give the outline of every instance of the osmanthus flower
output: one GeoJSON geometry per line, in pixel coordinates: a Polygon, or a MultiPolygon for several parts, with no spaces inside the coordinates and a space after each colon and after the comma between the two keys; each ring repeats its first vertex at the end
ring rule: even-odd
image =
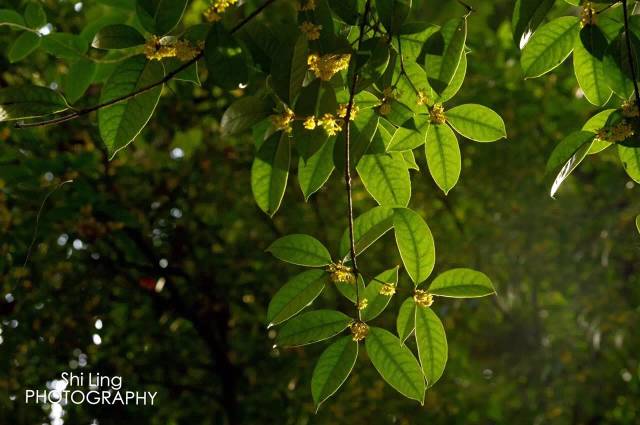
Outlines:
{"type": "Polygon", "coordinates": [[[624,101],[621,107],[622,113],[623,116],[629,118],[635,117],[639,117],[640,115],[638,105],[636,105],[635,101],[631,101],[627,100],[625,101],[624,101]]]}
{"type": "Polygon", "coordinates": [[[307,1],[302,1],[296,4],[296,8],[300,11],[311,11],[315,10],[316,6],[316,4],[315,0],[305,0],[307,1]]]}
{"type": "Polygon", "coordinates": [[[320,38],[320,32],[322,28],[322,25],[316,25],[308,21],[304,21],[299,27],[300,31],[307,37],[307,39],[312,41],[320,38]]]}
{"type": "Polygon", "coordinates": [[[320,56],[320,55],[313,53],[308,56],[307,63],[309,70],[313,72],[316,77],[324,81],[328,81],[337,73],[345,69],[348,67],[351,56],[350,54],[328,54],[320,56]]]}
{"type": "Polygon", "coordinates": [[[433,295],[424,290],[419,290],[419,289],[415,291],[413,298],[417,306],[422,307],[424,308],[429,307],[433,304],[433,295]]]}
{"type": "Polygon", "coordinates": [[[593,6],[592,2],[585,2],[582,7],[580,17],[581,26],[596,25],[597,23],[597,12],[593,6]]]}
{"type": "Polygon", "coordinates": [[[333,263],[328,266],[327,270],[330,274],[330,278],[333,283],[344,283],[355,284],[356,278],[351,268],[341,263],[333,263]]]}
{"type": "Polygon", "coordinates": [[[286,106],[283,113],[276,115],[272,115],[270,118],[277,132],[278,131],[283,131],[286,133],[290,133],[292,130],[291,124],[295,117],[295,115],[293,111],[286,106]]]}
{"type": "MultiPolygon", "coordinates": [[[[337,111],[336,115],[340,118],[344,119],[346,117],[347,109],[348,104],[340,104],[337,111]]],[[[359,110],[358,106],[354,103],[351,108],[350,117],[349,121],[353,121],[356,117],[359,110]]]]}
{"type": "Polygon", "coordinates": [[[181,61],[188,61],[196,57],[204,47],[204,43],[201,42],[197,45],[193,45],[187,40],[179,40],[174,37],[160,37],[153,35],[146,43],[144,47],[144,52],[146,57],[151,60],[161,60],[165,58],[170,58],[174,57],[181,61]]]}
{"type": "Polygon", "coordinates": [[[316,128],[317,124],[316,118],[313,116],[309,116],[304,120],[303,125],[303,127],[308,130],[313,130],[316,128]]]}
{"type": "Polygon", "coordinates": [[[443,105],[439,103],[437,103],[433,105],[433,107],[429,110],[429,114],[430,122],[434,124],[443,124],[446,122],[446,118],[443,105]]]}
{"type": "Polygon", "coordinates": [[[389,114],[391,111],[391,102],[398,98],[398,93],[396,89],[392,87],[387,87],[383,89],[381,100],[380,98],[381,103],[378,109],[379,114],[384,116],[389,114]]]}
{"type": "Polygon", "coordinates": [[[214,0],[212,4],[204,11],[204,15],[205,19],[209,22],[214,22],[218,21],[222,19],[221,14],[225,12],[229,7],[237,3],[239,0],[214,0]]]}
{"type": "Polygon", "coordinates": [[[316,121],[322,127],[329,136],[333,136],[342,130],[342,126],[338,122],[335,116],[329,113],[326,113],[316,121]]]}
{"type": "Polygon", "coordinates": [[[379,294],[382,295],[387,296],[391,296],[395,294],[396,290],[396,286],[390,283],[385,283],[380,287],[379,294]]]}
{"type": "Polygon", "coordinates": [[[365,298],[363,299],[362,299],[358,302],[357,307],[358,310],[363,310],[367,308],[368,304],[368,300],[365,298]]]}
{"type": "Polygon", "coordinates": [[[352,335],[352,339],[357,342],[365,339],[369,332],[369,326],[365,323],[361,321],[354,321],[349,327],[351,331],[352,335]]]}
{"type": "Polygon", "coordinates": [[[629,123],[624,120],[620,122],[613,125],[609,127],[605,127],[601,129],[597,132],[596,137],[598,140],[602,140],[614,143],[621,142],[634,135],[635,133],[633,126],[629,123]]]}

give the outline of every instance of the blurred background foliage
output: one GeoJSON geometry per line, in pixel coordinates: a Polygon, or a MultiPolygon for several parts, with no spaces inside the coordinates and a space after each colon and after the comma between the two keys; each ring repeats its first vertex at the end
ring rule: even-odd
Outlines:
{"type": "MultiPolygon", "coordinates": [[[[463,143],[463,173],[456,189],[446,198],[426,174],[413,173],[412,206],[428,219],[438,248],[435,274],[459,265],[479,269],[492,278],[498,297],[460,302],[441,298],[434,307],[445,325],[450,346],[448,366],[441,381],[428,392],[424,407],[405,399],[386,386],[362,354],[347,385],[315,415],[309,389],[310,373],[323,345],[291,350],[272,349],[275,333],[264,326],[268,299],[297,269],[274,260],[263,251],[276,237],[303,229],[335,249],[347,223],[342,181],[335,176],[326,187],[306,204],[295,181],[290,182],[280,213],[271,221],[254,205],[248,175],[254,150],[250,137],[220,138],[218,119],[239,92],[228,93],[206,82],[200,87],[173,81],[165,90],[154,118],[138,139],[109,163],[93,116],[56,127],[17,131],[3,124],[0,136],[0,424],[58,423],[59,413],[23,401],[24,389],[42,389],[66,370],[123,376],[124,388],[158,391],[155,407],[72,406],[64,409],[64,424],[139,424],[392,424],[640,424],[640,285],[639,240],[632,221],[640,208],[636,186],[618,165],[614,149],[588,158],[563,186],[555,200],[548,198],[549,176],[544,176],[544,164],[554,145],[596,112],[580,95],[569,62],[545,78],[523,81],[510,27],[511,1],[482,2],[470,1],[476,10],[469,22],[469,73],[456,102],[480,101],[504,116],[509,140],[492,144],[463,143]],[[38,231],[29,261],[23,267],[36,227],[38,231]],[[38,224],[37,214],[47,193],[48,197],[38,224]]],[[[127,1],[75,2],[47,0],[43,3],[55,29],[79,33],[97,19],[119,19],[131,7],[127,1]]],[[[17,64],[0,63],[0,86],[61,83],[67,69],[43,52],[17,64]]],[[[360,268],[374,272],[400,263],[389,234],[360,259],[360,268]]],[[[402,281],[390,308],[377,320],[388,329],[411,284],[402,281]]],[[[423,9],[425,18],[438,22],[459,14],[459,7],[452,3],[423,9]]],[[[357,213],[374,206],[359,181],[354,182],[357,213]]],[[[348,306],[335,291],[325,291],[319,304],[348,306]]],[[[205,2],[192,1],[186,19],[197,24],[205,2]]],[[[0,49],[6,49],[12,37],[1,27],[0,49]]],[[[8,7],[20,8],[17,0],[4,0],[8,7]]],[[[88,104],[97,101],[91,90],[86,95],[88,104]]],[[[108,63],[97,71],[109,74],[108,63]]]]}

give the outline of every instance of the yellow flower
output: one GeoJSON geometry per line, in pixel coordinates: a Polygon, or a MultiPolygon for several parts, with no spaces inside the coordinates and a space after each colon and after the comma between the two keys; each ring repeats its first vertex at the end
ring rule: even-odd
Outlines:
{"type": "Polygon", "coordinates": [[[363,322],[359,321],[354,321],[350,326],[350,331],[351,329],[353,341],[360,341],[364,339],[368,334],[369,328],[367,324],[363,322]]]}
{"type": "Polygon", "coordinates": [[[315,0],[307,0],[305,4],[301,2],[297,4],[297,9],[301,11],[310,11],[315,10],[316,6],[315,0]]]}
{"type": "Polygon", "coordinates": [[[212,4],[205,10],[204,15],[205,19],[209,22],[219,21],[221,18],[220,14],[225,13],[226,9],[238,2],[238,0],[214,0],[212,4]]]}
{"type": "Polygon", "coordinates": [[[308,21],[304,21],[299,27],[302,33],[306,36],[308,40],[316,40],[320,38],[320,30],[322,29],[322,25],[315,25],[308,21]]]}
{"type": "Polygon", "coordinates": [[[441,124],[445,123],[446,119],[446,117],[444,112],[444,108],[441,103],[436,103],[432,108],[430,111],[430,122],[436,124],[441,124]]]}
{"type": "Polygon", "coordinates": [[[360,300],[357,305],[357,309],[360,310],[364,310],[368,305],[368,301],[365,297],[365,299],[360,300]]]}
{"type": "Polygon", "coordinates": [[[424,308],[429,307],[433,304],[433,295],[429,294],[427,291],[423,290],[416,290],[413,297],[414,300],[417,305],[424,308]]]}
{"type": "Polygon", "coordinates": [[[582,7],[580,15],[581,19],[581,24],[583,27],[589,25],[596,25],[597,21],[597,14],[591,2],[586,2],[582,7]]]}
{"type": "Polygon", "coordinates": [[[396,289],[395,285],[388,283],[384,283],[386,284],[383,284],[379,291],[379,294],[382,295],[387,296],[391,296],[395,294],[396,290],[396,289]]]}
{"type": "Polygon", "coordinates": [[[189,41],[185,40],[178,40],[175,44],[175,54],[176,58],[182,61],[188,61],[194,58],[200,53],[201,49],[199,46],[193,46],[189,41]]]}
{"type": "Polygon", "coordinates": [[[316,77],[324,81],[330,80],[335,74],[348,67],[351,55],[349,54],[329,54],[320,56],[317,54],[309,54],[307,62],[310,71],[314,73],[316,77]]]}
{"type": "Polygon", "coordinates": [[[638,107],[635,102],[636,101],[624,101],[622,105],[622,115],[625,117],[636,117],[640,116],[639,112],[638,107]]]}
{"type": "Polygon", "coordinates": [[[417,94],[417,98],[416,103],[419,105],[424,106],[429,104],[429,99],[425,91],[423,90],[418,90],[417,94]]]}
{"type": "Polygon", "coordinates": [[[277,115],[272,115],[270,118],[273,124],[277,131],[281,130],[289,134],[292,130],[291,123],[295,117],[294,112],[290,109],[285,107],[285,111],[281,114],[277,115]]]}
{"type": "Polygon", "coordinates": [[[312,130],[316,128],[316,120],[314,116],[309,116],[304,120],[303,125],[305,129],[312,130]]]}
{"type": "MultiPolygon", "coordinates": [[[[348,104],[340,104],[337,111],[337,116],[343,119],[346,117],[347,109],[348,104]]],[[[349,121],[353,121],[356,117],[356,116],[359,111],[359,110],[358,106],[354,103],[352,106],[349,121]]]]}
{"type": "Polygon", "coordinates": [[[330,274],[331,281],[334,283],[345,283],[354,284],[356,280],[355,275],[350,267],[346,266],[341,263],[333,263],[329,265],[327,270],[330,274]]]}
{"type": "Polygon", "coordinates": [[[174,44],[165,41],[157,36],[153,35],[145,44],[144,48],[144,52],[146,57],[151,60],[162,60],[163,58],[172,57],[176,57],[176,49],[174,44]]]}
{"type": "Polygon", "coordinates": [[[342,130],[342,128],[337,121],[333,115],[329,113],[325,113],[322,117],[318,119],[318,125],[322,126],[325,131],[329,136],[333,136],[342,130]]]}
{"type": "Polygon", "coordinates": [[[396,98],[396,93],[393,87],[387,87],[383,90],[382,95],[383,93],[383,101],[388,101],[392,100],[396,98]]]}

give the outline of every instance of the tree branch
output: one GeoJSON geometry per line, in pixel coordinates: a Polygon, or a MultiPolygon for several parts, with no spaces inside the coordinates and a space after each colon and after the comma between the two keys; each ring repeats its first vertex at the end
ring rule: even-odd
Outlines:
{"type": "MultiPolygon", "coordinates": [[[[350,120],[354,102],[356,86],[358,79],[358,74],[355,68],[357,60],[352,59],[354,62],[354,72],[351,84],[349,98],[344,119],[345,149],[345,167],[344,171],[345,185],[347,194],[348,212],[348,222],[350,242],[350,255],[356,282],[356,308],[360,319],[361,314],[358,308],[360,300],[358,281],[358,272],[355,249],[354,226],[351,171],[350,156],[350,120]]],[[[360,25],[360,30],[357,50],[358,52],[361,48],[365,32],[365,27],[371,6],[371,0],[367,0],[365,6],[360,25]]]]}
{"type": "Polygon", "coordinates": [[[625,36],[627,52],[632,75],[632,79],[634,87],[635,101],[637,108],[640,108],[640,93],[636,76],[636,64],[633,55],[630,37],[630,31],[628,19],[627,0],[622,0],[623,15],[624,19],[625,36]]]}
{"type": "MultiPolygon", "coordinates": [[[[177,68],[167,74],[160,80],[127,94],[94,106],[77,110],[69,114],[62,116],[42,121],[30,122],[29,123],[19,122],[15,124],[15,128],[26,128],[56,125],[62,123],[75,119],[93,112],[133,98],[169,81],[181,72],[204,57],[204,50],[196,55],[193,59],[185,62],[177,68]]],[[[263,4],[247,16],[230,30],[230,34],[237,32],[276,0],[266,0],[263,4]]]]}

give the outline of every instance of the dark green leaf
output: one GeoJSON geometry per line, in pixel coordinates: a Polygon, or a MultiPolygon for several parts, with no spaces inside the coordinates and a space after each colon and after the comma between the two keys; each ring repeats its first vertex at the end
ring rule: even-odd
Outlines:
{"type": "Polygon", "coordinates": [[[115,24],[113,25],[108,25],[99,30],[91,43],[92,47],[99,49],[122,49],[141,45],[145,43],[145,38],[136,29],[130,26],[122,24],[115,24]]]}
{"type": "Polygon", "coordinates": [[[261,146],[254,159],[251,170],[251,186],[253,195],[259,208],[271,217],[276,213],[280,206],[287,184],[290,162],[290,143],[289,136],[283,132],[278,132],[269,137],[261,146]]]}
{"type": "Polygon", "coordinates": [[[435,262],[435,246],[432,234],[426,222],[415,212],[407,208],[396,208],[394,211],[394,226],[396,242],[404,265],[407,272],[416,286],[427,279],[433,269],[435,262]]]}
{"type": "MultiPolygon", "coordinates": [[[[111,159],[117,152],[132,142],[145,126],[151,117],[159,100],[163,85],[160,84],[143,93],[99,110],[98,115],[98,123],[101,136],[108,150],[111,159]]],[[[119,64],[117,69],[109,78],[103,87],[99,103],[105,103],[124,96],[162,80],[164,73],[162,65],[156,61],[148,61],[144,56],[140,55],[130,58],[119,64]]]]}
{"type": "Polygon", "coordinates": [[[224,113],[221,119],[221,128],[223,136],[228,136],[237,134],[250,128],[257,123],[268,116],[271,112],[271,105],[264,99],[254,96],[246,96],[235,101],[224,113]]]}
{"type": "Polygon", "coordinates": [[[146,30],[151,33],[158,35],[163,35],[168,33],[178,25],[187,6],[188,0],[137,0],[136,9],[137,14],[140,21],[146,30]]]}
{"type": "Polygon", "coordinates": [[[381,22],[390,35],[399,33],[401,27],[408,16],[412,5],[412,0],[376,0],[376,9],[381,22]]]}
{"type": "Polygon", "coordinates": [[[63,80],[62,87],[68,102],[72,104],[81,98],[93,81],[96,69],[96,64],[89,59],[84,59],[84,58],[75,62],[70,65],[68,73],[63,80]]]}
{"type": "Polygon", "coordinates": [[[64,99],[59,93],[48,88],[37,86],[15,86],[15,87],[0,88],[0,122],[31,118],[42,116],[59,112],[67,109],[67,105],[64,99]]]}
{"type": "Polygon", "coordinates": [[[47,17],[45,12],[43,8],[39,2],[33,1],[29,1],[26,6],[24,13],[24,19],[26,24],[29,28],[38,29],[46,25],[47,23],[47,17]]]}
{"type": "Polygon", "coordinates": [[[312,396],[317,409],[323,402],[334,394],[342,385],[345,382],[354,366],[358,355],[358,343],[354,341],[351,336],[346,336],[339,339],[327,348],[320,357],[314,369],[311,382],[311,386],[312,396]]]}
{"type": "Polygon", "coordinates": [[[41,47],[50,54],[58,58],[73,60],[84,59],[88,46],[84,39],[79,36],[71,34],[56,32],[43,37],[42,38],[41,47]]]}
{"type": "Polygon", "coordinates": [[[605,104],[611,96],[611,89],[608,88],[603,62],[605,53],[608,46],[608,41],[600,29],[594,25],[586,25],[580,32],[580,37],[576,39],[573,55],[574,70],[578,82],[588,101],[595,105],[600,106],[605,104]]]}
{"type": "Polygon", "coordinates": [[[384,329],[375,327],[371,327],[365,341],[366,348],[368,355],[376,369],[387,383],[406,397],[423,403],[424,399],[425,385],[425,381],[423,373],[418,362],[410,350],[406,346],[402,345],[399,339],[389,332],[384,329]]]}
{"type": "Polygon", "coordinates": [[[292,234],[280,238],[271,244],[266,250],[272,253],[275,257],[283,261],[303,266],[312,267],[321,267],[331,264],[331,257],[328,251],[321,242],[311,236],[303,234],[292,234]]]}
{"type": "Polygon", "coordinates": [[[42,38],[37,33],[25,31],[18,36],[11,45],[8,54],[8,58],[11,63],[17,62],[25,58],[40,46],[42,38]]]}
{"type": "MultiPolygon", "coordinates": [[[[606,81],[610,89],[620,97],[625,99],[630,97],[634,89],[633,82],[633,78],[638,78],[638,69],[636,69],[636,73],[634,77],[629,59],[624,31],[617,36],[609,45],[604,56],[603,64],[606,81]]],[[[636,36],[631,36],[632,48],[632,59],[634,63],[638,63],[638,56],[637,52],[640,44],[636,42],[636,36]]]]}
{"type": "Polygon", "coordinates": [[[512,19],[513,39],[522,49],[524,44],[528,39],[531,33],[535,31],[546,15],[551,9],[556,0],[516,0],[513,13],[512,19]]]}
{"type": "Polygon", "coordinates": [[[0,26],[5,25],[22,27],[26,26],[24,19],[19,13],[14,10],[10,9],[0,9],[0,26]]]}
{"type": "Polygon", "coordinates": [[[328,276],[324,270],[317,269],[313,269],[300,273],[291,279],[276,292],[268,306],[267,319],[270,326],[278,324],[291,318],[313,302],[320,294],[325,286],[328,276]]]}
{"type": "Polygon", "coordinates": [[[298,177],[303,194],[306,200],[323,186],[329,178],[334,169],[333,158],[334,147],[336,138],[331,136],[317,152],[316,152],[305,162],[304,158],[299,158],[298,173],[298,177]]]}
{"type": "Polygon", "coordinates": [[[282,346],[289,347],[305,345],[321,341],[332,337],[338,334],[348,327],[353,320],[352,318],[340,312],[331,310],[315,310],[313,311],[304,312],[285,323],[279,331],[276,340],[276,346],[282,346]]]}

